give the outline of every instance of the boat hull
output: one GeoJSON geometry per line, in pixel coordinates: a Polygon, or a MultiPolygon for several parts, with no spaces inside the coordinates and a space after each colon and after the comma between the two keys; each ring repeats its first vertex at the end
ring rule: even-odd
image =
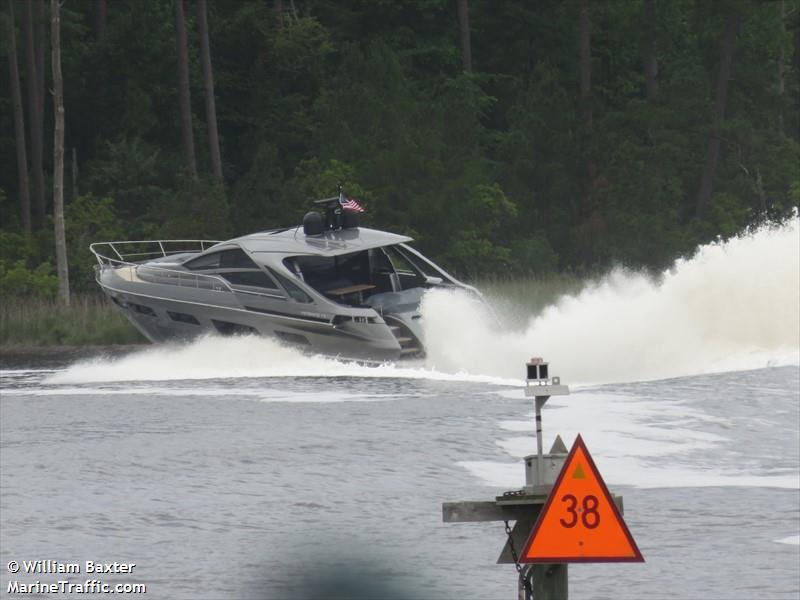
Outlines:
{"type": "Polygon", "coordinates": [[[170,292],[172,297],[159,293],[157,285],[150,285],[147,294],[138,289],[130,289],[119,281],[113,286],[98,280],[101,287],[117,307],[148,340],[155,343],[186,341],[205,335],[258,335],[274,339],[283,344],[299,348],[306,352],[317,353],[350,359],[386,362],[405,357],[400,344],[390,328],[383,320],[368,324],[347,322],[333,325],[331,317],[287,314],[270,306],[250,306],[259,303],[247,298],[240,303],[234,294],[210,290],[194,290],[191,298],[176,298],[176,287],[161,292],[170,292]]]}

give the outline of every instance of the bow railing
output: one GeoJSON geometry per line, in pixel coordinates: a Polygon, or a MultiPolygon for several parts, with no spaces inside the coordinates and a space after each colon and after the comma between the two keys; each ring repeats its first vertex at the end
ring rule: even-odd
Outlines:
{"type": "Polygon", "coordinates": [[[89,245],[90,250],[98,261],[96,268],[97,273],[106,269],[114,269],[121,276],[130,281],[138,279],[152,283],[160,283],[220,291],[234,291],[225,279],[217,275],[204,274],[173,268],[166,263],[163,267],[157,260],[188,253],[197,254],[221,242],[213,240],[136,240],[132,241],[98,242],[89,245]]]}

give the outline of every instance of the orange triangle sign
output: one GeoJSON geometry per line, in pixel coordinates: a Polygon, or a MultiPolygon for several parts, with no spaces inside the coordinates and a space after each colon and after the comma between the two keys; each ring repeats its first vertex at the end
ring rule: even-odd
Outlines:
{"type": "Polygon", "coordinates": [[[638,548],[592,459],[581,436],[579,434],[537,520],[520,556],[520,563],[613,562],[645,562],[638,548]]]}

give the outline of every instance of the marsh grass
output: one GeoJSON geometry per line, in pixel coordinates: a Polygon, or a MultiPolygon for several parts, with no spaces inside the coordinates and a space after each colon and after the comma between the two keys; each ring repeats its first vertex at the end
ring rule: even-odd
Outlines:
{"type": "Polygon", "coordinates": [[[96,294],[77,294],[72,296],[70,307],[61,307],[54,300],[17,297],[3,297],[0,307],[0,346],[73,346],[131,344],[142,343],[146,341],[122,314],[105,298],[96,294]]]}
{"type": "Polygon", "coordinates": [[[486,279],[478,280],[473,283],[484,295],[500,316],[507,318],[513,323],[523,325],[532,317],[539,314],[547,307],[556,303],[562,297],[576,294],[584,288],[588,279],[568,274],[554,274],[545,276],[532,276],[503,279],[486,279]]]}

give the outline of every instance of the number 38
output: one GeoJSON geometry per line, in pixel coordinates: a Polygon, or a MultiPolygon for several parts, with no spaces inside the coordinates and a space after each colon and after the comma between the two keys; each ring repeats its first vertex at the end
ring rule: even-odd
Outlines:
{"type": "Polygon", "coordinates": [[[576,526],[580,520],[583,526],[589,529],[593,529],[599,526],[600,522],[600,516],[598,510],[598,500],[596,496],[592,495],[588,495],[583,498],[581,504],[581,509],[578,509],[578,500],[573,494],[567,494],[561,497],[561,501],[568,504],[566,510],[571,516],[571,520],[560,519],[561,525],[566,528],[572,528],[576,526]]]}

